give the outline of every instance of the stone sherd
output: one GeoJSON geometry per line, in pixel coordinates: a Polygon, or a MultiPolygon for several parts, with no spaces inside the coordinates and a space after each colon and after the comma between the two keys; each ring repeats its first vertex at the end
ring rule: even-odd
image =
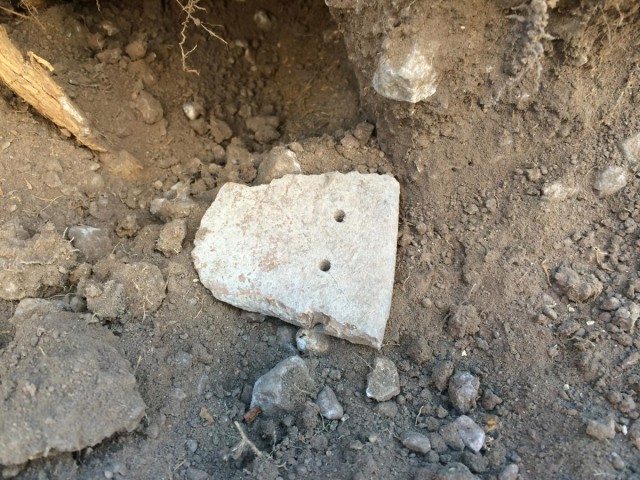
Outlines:
{"type": "Polygon", "coordinates": [[[370,174],[332,172],[321,175],[288,175],[269,184],[253,187],[230,183],[225,184],[203,218],[195,240],[193,259],[201,281],[218,299],[242,309],[275,317],[306,328],[319,327],[322,332],[357,343],[380,348],[390,310],[394,278],[399,206],[399,183],[390,176],[370,174]]]}

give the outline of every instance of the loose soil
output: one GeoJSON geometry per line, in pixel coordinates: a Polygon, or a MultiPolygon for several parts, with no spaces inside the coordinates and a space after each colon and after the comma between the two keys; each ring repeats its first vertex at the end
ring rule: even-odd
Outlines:
{"type": "Polygon", "coordinates": [[[131,172],[116,158],[99,157],[38,115],[5,87],[0,87],[0,226],[0,260],[19,273],[14,298],[0,301],[0,351],[15,348],[16,328],[10,321],[21,296],[48,298],[70,312],[102,311],[94,320],[115,335],[117,347],[130,364],[147,409],[139,428],[75,453],[58,454],[2,470],[4,478],[36,479],[377,478],[473,478],[435,469],[462,463],[481,479],[510,478],[516,464],[521,479],[640,478],[640,338],[633,317],[637,318],[640,204],[638,166],[620,145],[640,130],[640,21],[636,2],[561,2],[550,14],[539,82],[534,68],[519,77],[532,17],[512,1],[416,2],[372,2],[367,8],[350,1],[305,2],[223,1],[198,14],[227,44],[193,24],[186,33],[186,64],[199,74],[185,72],[179,44],[181,13],[175,1],[61,3],[38,13],[37,22],[0,13],[11,38],[25,52],[31,50],[54,65],[55,77],[105,136],[144,165],[143,172],[131,172]],[[347,416],[330,422],[306,411],[272,418],[262,415],[242,428],[264,455],[226,456],[241,439],[236,426],[247,410],[254,381],[295,350],[295,329],[272,317],[263,321],[215,300],[197,280],[190,254],[201,217],[225,181],[252,183],[264,154],[278,144],[296,150],[304,174],[354,171],[395,175],[401,185],[401,222],[393,305],[382,350],[399,368],[401,394],[381,405],[365,396],[366,380],[378,351],[335,339],[326,354],[305,357],[316,386],[306,394],[311,402],[324,385],[332,386],[347,416]],[[379,98],[368,81],[386,32],[414,25],[423,17],[440,41],[438,92],[428,101],[412,106],[379,98]],[[460,416],[448,398],[447,365],[480,378],[480,400],[468,415],[488,433],[481,453],[447,447],[438,431],[460,416]],[[604,197],[591,187],[600,171],[618,164],[628,171],[626,187],[604,197]],[[184,217],[187,235],[180,248],[155,249],[165,222],[184,217]],[[71,249],[67,228],[78,225],[100,228],[106,236],[97,244],[71,249]],[[401,443],[402,434],[413,429],[432,438],[429,454],[414,453],[401,443]],[[585,432],[588,421],[613,422],[616,437],[597,439],[585,432]],[[162,104],[162,120],[146,123],[159,110],[139,106],[143,90],[162,104]],[[206,122],[189,121],[182,108],[186,101],[203,106],[206,122]],[[210,115],[229,124],[232,139],[208,129],[210,115]],[[161,197],[175,202],[172,212],[158,212],[151,202],[161,197]],[[137,38],[147,42],[147,52],[123,49],[137,38]],[[376,127],[371,138],[360,139],[365,120],[376,127]],[[99,288],[125,286],[101,299],[99,288]],[[247,127],[256,116],[260,129],[247,127]]]}

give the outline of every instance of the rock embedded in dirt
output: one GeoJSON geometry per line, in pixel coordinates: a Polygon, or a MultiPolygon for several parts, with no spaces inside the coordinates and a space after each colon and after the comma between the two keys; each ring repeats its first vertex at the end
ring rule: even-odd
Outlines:
{"type": "Polygon", "coordinates": [[[322,175],[289,175],[263,186],[251,187],[235,184],[225,184],[203,217],[192,254],[201,282],[219,299],[244,310],[259,312],[307,328],[320,324],[324,333],[377,348],[381,347],[390,308],[395,268],[398,216],[398,183],[392,177],[381,175],[342,174],[336,172],[322,175]]]}
{"type": "Polygon", "coordinates": [[[366,122],[359,122],[353,130],[353,135],[363,146],[367,144],[371,137],[375,128],[371,123],[364,121],[366,122]]]}
{"type": "Polygon", "coordinates": [[[449,447],[455,450],[462,450],[465,446],[477,454],[482,449],[486,436],[484,430],[474,421],[466,415],[462,415],[452,422],[444,426],[440,429],[440,433],[449,447]]]}
{"type": "Polygon", "coordinates": [[[273,148],[264,158],[258,167],[258,172],[254,183],[257,185],[269,184],[273,179],[281,178],[285,175],[290,174],[297,174],[301,173],[301,167],[297,159],[297,155],[292,151],[285,147],[278,146],[273,148]]]}
{"type": "Polygon", "coordinates": [[[320,414],[325,418],[329,420],[340,420],[344,415],[344,411],[342,406],[338,400],[332,388],[328,386],[325,386],[318,395],[316,402],[320,410],[320,414]]]}
{"type": "Polygon", "coordinates": [[[186,220],[182,218],[173,220],[165,224],[160,232],[159,238],[156,243],[156,249],[161,252],[167,257],[178,254],[182,251],[182,244],[187,232],[186,220]]]}
{"type": "Polygon", "coordinates": [[[478,397],[480,382],[478,378],[469,372],[459,372],[452,376],[449,382],[449,387],[448,392],[450,401],[453,406],[462,413],[468,413],[476,407],[476,401],[478,397]]]}
{"type": "Polygon", "coordinates": [[[603,287],[601,282],[593,275],[581,275],[569,267],[562,266],[557,269],[554,275],[554,279],[558,287],[566,296],[570,301],[579,302],[585,302],[598,296],[602,291],[603,287]]]}
{"type": "Polygon", "coordinates": [[[138,392],[136,382],[129,364],[118,351],[116,338],[107,330],[96,324],[89,325],[86,319],[75,314],[59,311],[55,306],[44,301],[35,302],[28,300],[23,307],[19,306],[11,322],[15,327],[15,339],[0,353],[0,412],[0,465],[16,465],[34,459],[60,452],[74,452],[96,444],[118,432],[131,431],[137,427],[145,412],[145,405],[138,392]]]}
{"type": "Polygon", "coordinates": [[[519,468],[517,464],[512,463],[505,466],[498,476],[498,480],[517,480],[519,473],[519,468]]]}
{"type": "Polygon", "coordinates": [[[30,239],[28,234],[16,220],[4,224],[0,230],[0,298],[11,301],[20,300],[26,297],[36,297],[54,293],[65,286],[70,271],[76,264],[76,254],[72,245],[57,232],[53,224],[47,224],[30,239]]]}
{"type": "Polygon", "coordinates": [[[109,231],[103,228],[98,228],[87,226],[71,226],[67,232],[67,237],[72,240],[73,245],[77,248],[82,255],[85,261],[89,263],[94,263],[100,259],[108,256],[113,251],[113,243],[109,235],[109,231]]]}
{"type": "Polygon", "coordinates": [[[213,115],[211,115],[209,123],[210,131],[213,138],[216,143],[220,143],[231,138],[233,134],[232,130],[226,122],[217,118],[213,115]]]}
{"type": "Polygon", "coordinates": [[[570,187],[559,181],[550,183],[544,184],[541,190],[542,199],[552,202],[561,202],[566,200],[570,197],[575,195],[578,191],[574,188],[570,187]]]}
{"type": "Polygon", "coordinates": [[[297,356],[292,356],[280,362],[271,370],[259,378],[254,384],[250,408],[259,407],[267,415],[278,415],[284,412],[293,412],[304,404],[309,391],[313,388],[313,382],[309,374],[308,368],[303,359],[297,356]]]}
{"type": "Polygon", "coordinates": [[[301,329],[296,333],[296,346],[301,353],[310,354],[322,354],[328,351],[330,344],[329,336],[315,330],[301,329]]]}
{"type": "Polygon", "coordinates": [[[621,144],[621,149],[626,161],[633,164],[640,162],[640,131],[624,140],[621,144]]]}
{"type": "Polygon", "coordinates": [[[612,418],[603,419],[597,420],[592,419],[587,422],[586,429],[586,434],[598,440],[604,440],[613,439],[616,433],[615,424],[612,418]]]}
{"type": "Polygon", "coordinates": [[[400,439],[402,444],[408,449],[417,453],[425,454],[429,452],[431,448],[430,440],[427,436],[417,432],[411,431],[407,431],[401,435],[400,439]]]}
{"type": "Polygon", "coordinates": [[[593,184],[593,188],[598,192],[599,197],[608,197],[618,192],[626,186],[628,174],[626,168],[618,166],[610,166],[596,173],[593,184]]]}
{"type": "Polygon", "coordinates": [[[384,50],[378,59],[378,65],[373,77],[372,86],[378,94],[393,100],[414,103],[427,99],[436,92],[437,82],[437,74],[433,64],[437,49],[437,43],[431,41],[424,35],[403,36],[399,31],[397,34],[392,33],[385,41],[383,45],[384,50]]]}
{"type": "Polygon", "coordinates": [[[459,305],[461,306],[456,306],[451,309],[447,326],[447,331],[453,338],[457,339],[462,338],[468,335],[472,335],[478,332],[481,320],[474,305],[459,305]]]}
{"type": "Polygon", "coordinates": [[[454,370],[454,363],[449,360],[444,360],[438,362],[433,368],[432,374],[431,378],[434,385],[439,392],[442,392],[448,388],[450,379],[453,374],[454,370]]]}
{"type": "Polygon", "coordinates": [[[368,377],[366,392],[367,396],[381,402],[387,401],[396,396],[400,393],[399,375],[396,366],[393,361],[386,357],[380,356],[374,360],[373,368],[368,377]]]}
{"type": "Polygon", "coordinates": [[[157,99],[144,90],[139,92],[135,99],[135,106],[145,123],[151,125],[160,121],[164,116],[164,111],[162,105],[157,99]]]}

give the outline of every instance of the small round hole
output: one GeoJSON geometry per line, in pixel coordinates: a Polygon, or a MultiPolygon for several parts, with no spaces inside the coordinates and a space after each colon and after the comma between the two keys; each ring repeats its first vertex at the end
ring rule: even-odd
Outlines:
{"type": "Polygon", "coordinates": [[[334,217],[335,221],[340,223],[344,221],[346,215],[344,211],[340,209],[335,212],[334,217]]]}
{"type": "Polygon", "coordinates": [[[331,267],[331,263],[327,260],[325,259],[320,262],[319,267],[321,271],[325,272],[329,271],[331,267]]]}

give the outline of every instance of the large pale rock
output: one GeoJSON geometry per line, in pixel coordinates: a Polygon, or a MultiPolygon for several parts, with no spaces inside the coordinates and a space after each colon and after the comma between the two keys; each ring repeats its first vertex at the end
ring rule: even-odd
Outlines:
{"type": "Polygon", "coordinates": [[[399,184],[391,176],[333,173],[321,175],[288,175],[267,185],[252,187],[229,183],[223,186],[214,202],[204,215],[192,255],[202,283],[219,299],[245,310],[263,313],[306,328],[319,327],[325,333],[380,349],[390,309],[394,276],[398,224],[399,184]]]}
{"type": "Polygon", "coordinates": [[[427,99],[436,92],[437,84],[437,74],[433,65],[438,45],[434,42],[419,36],[402,37],[398,36],[392,36],[385,41],[384,50],[378,61],[378,65],[373,78],[372,85],[376,92],[385,97],[395,100],[415,103],[427,99]]]}
{"type": "Polygon", "coordinates": [[[0,465],[18,465],[28,461],[62,452],[74,452],[96,444],[118,432],[133,431],[145,414],[145,405],[139,393],[130,364],[120,353],[116,337],[97,323],[89,324],[89,318],[62,311],[56,304],[39,299],[25,299],[19,305],[11,321],[15,328],[15,338],[0,354],[0,465]]]}

